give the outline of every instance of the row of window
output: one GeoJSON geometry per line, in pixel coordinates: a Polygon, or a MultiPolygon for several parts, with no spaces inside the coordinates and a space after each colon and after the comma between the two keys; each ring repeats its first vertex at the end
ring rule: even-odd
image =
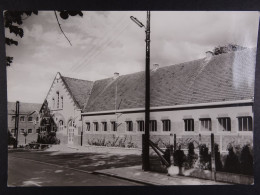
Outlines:
{"type": "Polygon", "coordinates": [[[60,94],[57,90],[56,94],[56,98],[57,102],[55,102],[55,97],[52,98],[52,108],[55,109],[55,108],[60,109],[60,108],[63,109],[63,96],[60,96],[60,94]],[[61,105],[60,103],[61,101],[61,105]]]}
{"type": "MultiPolygon", "coordinates": [[[[21,116],[19,117],[20,119],[19,118],[20,122],[25,122],[26,117],[24,116],[21,116]]],[[[27,118],[28,122],[33,122],[33,116],[32,118],[31,116],[27,118]]],[[[15,118],[17,117],[13,116],[12,116],[11,120],[14,121],[15,121],[15,118]]],[[[36,117],[35,121],[36,120],[37,123],[39,121],[39,117],[36,117]]]]}
{"type": "MultiPolygon", "coordinates": [[[[239,126],[238,130],[241,131],[252,131],[252,117],[238,117],[238,126],[239,126]]],[[[224,117],[222,118],[218,118],[219,131],[231,131],[231,119],[228,117],[224,117]]],[[[210,118],[201,118],[200,121],[200,130],[203,131],[212,131],[212,122],[210,118]]],[[[184,131],[194,131],[194,119],[184,119],[184,131]]],[[[168,118],[167,120],[162,120],[162,130],[166,132],[171,130],[171,122],[168,118]]],[[[149,127],[150,131],[152,132],[156,132],[157,130],[157,121],[155,120],[150,120],[149,127]]],[[[144,131],[145,127],[145,124],[143,120],[138,120],[137,123],[137,131],[144,131]]],[[[129,131],[133,131],[133,121],[126,121],[126,130],[129,131]]],[[[111,127],[111,131],[117,131],[117,127],[118,125],[115,121],[111,121],[110,123],[111,127]]],[[[107,131],[107,122],[101,122],[101,130],[103,131],[107,131]]],[[[94,131],[99,131],[100,127],[98,122],[93,122],[94,131]]],[[[91,126],[90,122],[86,122],[86,131],[90,131],[91,126]]]]}
{"type": "MultiPolygon", "coordinates": [[[[25,129],[21,129],[19,130],[20,134],[24,134],[26,132],[25,129]]],[[[33,133],[32,132],[32,129],[28,129],[27,132],[29,134],[33,133]]],[[[15,129],[11,129],[11,133],[14,134],[15,134],[15,129]]]]}

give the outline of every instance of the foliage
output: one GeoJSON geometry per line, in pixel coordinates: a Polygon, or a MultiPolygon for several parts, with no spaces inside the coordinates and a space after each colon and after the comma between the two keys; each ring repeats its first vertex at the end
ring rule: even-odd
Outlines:
{"type": "Polygon", "coordinates": [[[57,139],[56,134],[55,132],[52,132],[48,133],[40,133],[38,134],[37,143],[46,144],[58,144],[61,142],[59,141],[61,140],[57,139]]]}
{"type": "Polygon", "coordinates": [[[214,145],[215,149],[214,147],[215,153],[215,157],[216,171],[220,171],[224,168],[223,167],[221,160],[221,157],[218,144],[216,144],[214,145]]]}
{"type": "Polygon", "coordinates": [[[202,169],[207,170],[211,170],[211,155],[210,155],[208,147],[207,148],[206,144],[203,144],[199,146],[199,152],[200,160],[199,164],[200,162],[199,167],[202,169]]]}
{"type": "Polygon", "coordinates": [[[8,131],[8,145],[15,145],[16,144],[16,140],[13,136],[9,130],[8,131]]]}
{"type": "Polygon", "coordinates": [[[249,146],[247,145],[245,145],[242,149],[240,158],[241,166],[240,165],[241,169],[241,172],[242,174],[251,175],[253,174],[253,157],[250,152],[249,146]]]}
{"type": "Polygon", "coordinates": [[[126,134],[123,139],[122,137],[120,140],[119,136],[116,136],[114,134],[111,141],[106,141],[106,140],[105,136],[104,138],[97,139],[99,138],[94,139],[90,139],[87,141],[89,145],[101,146],[112,147],[122,147],[133,148],[137,148],[137,147],[132,141],[132,136],[130,136],[130,138],[128,142],[127,143],[127,138],[126,134]]]}
{"type": "Polygon", "coordinates": [[[198,158],[198,156],[199,155],[195,154],[194,148],[195,149],[193,141],[192,143],[191,141],[188,145],[188,152],[186,160],[184,165],[186,170],[187,169],[193,168],[198,158]]]}
{"type": "MultiPolygon", "coordinates": [[[[24,33],[22,25],[23,25],[23,21],[25,20],[29,17],[33,15],[38,15],[38,11],[5,11],[4,14],[4,24],[5,28],[9,30],[10,33],[21,38],[24,36],[24,33]]],[[[65,20],[69,18],[69,16],[77,16],[75,15],[83,16],[83,13],[80,11],[74,11],[62,10],[57,11],[60,13],[60,17],[65,20]]],[[[9,37],[6,37],[5,40],[5,44],[9,46],[14,45],[18,46],[18,41],[13,39],[9,37]]],[[[13,57],[7,56],[6,59],[6,65],[9,67],[13,60],[13,57]]]]}
{"type": "Polygon", "coordinates": [[[175,151],[173,157],[174,155],[174,164],[178,166],[178,167],[182,167],[186,159],[186,157],[183,151],[183,149],[182,151],[180,146],[179,149],[175,151]]]}
{"type": "Polygon", "coordinates": [[[247,48],[245,47],[244,47],[234,44],[227,44],[229,45],[219,46],[214,48],[213,51],[213,55],[217,55],[225,53],[234,52],[232,51],[237,51],[242,50],[247,48]]]}
{"type": "Polygon", "coordinates": [[[225,161],[224,170],[224,171],[234,173],[240,173],[240,165],[238,157],[234,152],[233,148],[232,146],[228,148],[228,152],[229,152],[225,161]]]}

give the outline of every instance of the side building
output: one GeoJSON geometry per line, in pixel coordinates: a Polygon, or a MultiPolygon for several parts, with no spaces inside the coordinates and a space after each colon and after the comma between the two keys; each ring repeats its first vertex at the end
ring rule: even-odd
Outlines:
{"type": "MultiPolygon", "coordinates": [[[[150,98],[151,104],[150,125],[151,139],[163,147],[169,143],[170,138],[170,134],[176,134],[178,144],[185,145],[191,141],[197,144],[204,143],[210,146],[210,134],[214,132],[215,138],[215,142],[219,144],[221,151],[226,151],[230,144],[253,144],[253,113],[256,49],[250,49],[217,55],[207,52],[205,58],[183,63],[159,68],[157,65],[151,71],[151,89],[150,98]]],[[[122,76],[100,80],[94,82],[91,94],[85,107],[82,112],[83,126],[83,145],[99,145],[131,147],[141,147],[141,136],[144,132],[145,82],[145,76],[144,72],[141,72],[122,76]]]]}
{"type": "MultiPolygon", "coordinates": [[[[40,122],[39,112],[41,107],[41,104],[31,103],[25,103],[21,102],[20,101],[19,105],[18,131],[18,145],[24,145],[33,141],[36,141],[38,133],[40,122]],[[27,134],[26,139],[24,135],[25,131],[27,134]],[[25,139],[26,140],[26,144],[25,141],[25,139]]],[[[13,136],[15,136],[15,118],[16,102],[8,102],[8,129],[13,136]]]]}

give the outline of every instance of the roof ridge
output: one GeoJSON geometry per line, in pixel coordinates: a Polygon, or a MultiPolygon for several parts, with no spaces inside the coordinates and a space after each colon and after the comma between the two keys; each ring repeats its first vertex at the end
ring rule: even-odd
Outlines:
{"type": "Polygon", "coordinates": [[[85,81],[90,82],[95,82],[93,81],[87,80],[75,78],[63,76],[61,74],[61,77],[75,80],[85,81]]]}

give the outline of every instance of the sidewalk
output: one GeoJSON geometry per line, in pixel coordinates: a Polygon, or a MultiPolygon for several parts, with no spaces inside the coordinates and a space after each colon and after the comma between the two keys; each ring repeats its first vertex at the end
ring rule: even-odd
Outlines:
{"type": "Polygon", "coordinates": [[[149,185],[228,185],[230,184],[220,182],[216,182],[214,181],[201,179],[182,176],[166,176],[168,175],[162,173],[148,172],[144,172],[141,168],[141,166],[133,166],[131,167],[116,168],[110,169],[100,170],[93,172],[96,174],[101,174],[110,176],[127,180],[141,183],[149,185]]]}

